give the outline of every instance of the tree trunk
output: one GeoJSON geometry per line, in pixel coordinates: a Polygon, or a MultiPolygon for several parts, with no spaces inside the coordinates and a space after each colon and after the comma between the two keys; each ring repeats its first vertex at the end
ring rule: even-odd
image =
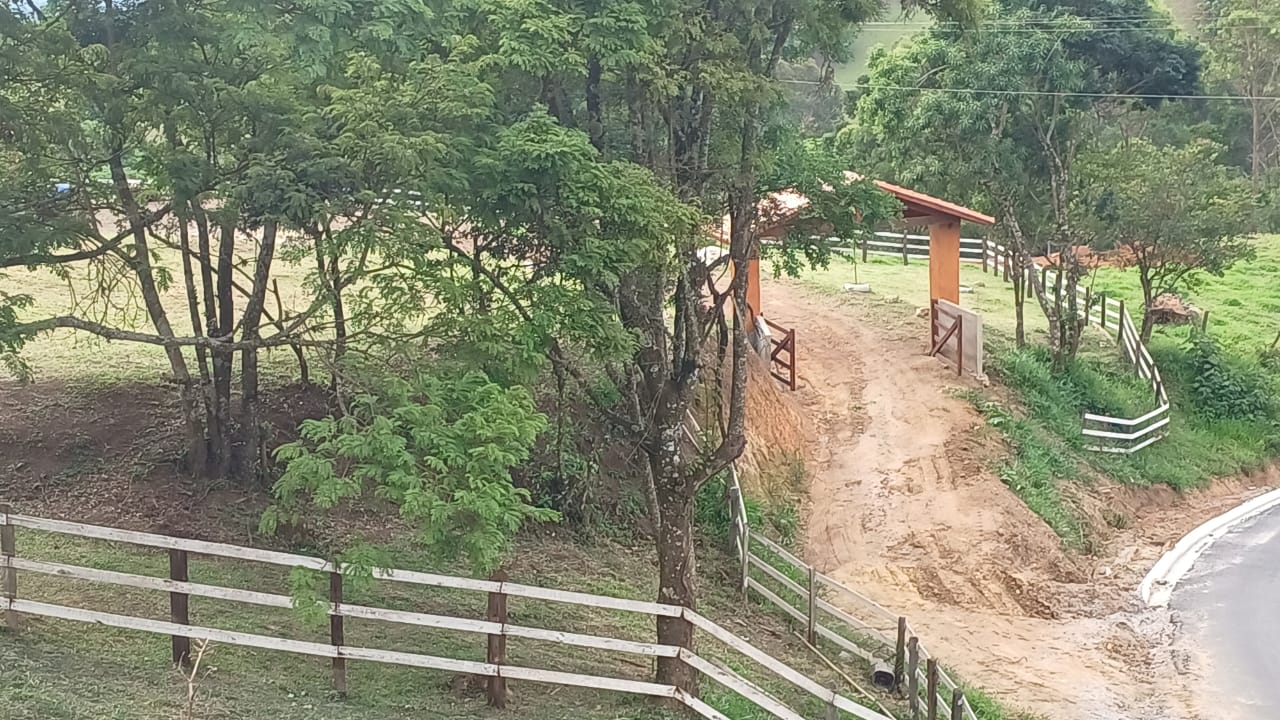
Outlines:
{"type": "Polygon", "coordinates": [[[1155,298],[1153,283],[1143,268],[1140,268],[1140,283],[1143,293],[1143,305],[1144,311],[1140,333],[1141,344],[1149,343],[1153,329],[1155,320],[1153,311],[1155,298]]]}
{"type": "MultiPolygon", "coordinates": [[[[228,430],[223,421],[227,415],[224,401],[219,386],[219,354],[212,351],[212,382],[206,381],[203,391],[205,396],[205,413],[209,443],[209,473],[221,476],[226,474],[226,459],[231,451],[225,442],[228,430]]],[[[190,207],[197,231],[197,250],[200,263],[202,295],[204,308],[205,330],[209,337],[221,337],[219,316],[213,276],[213,254],[209,218],[197,201],[193,201],[190,207]]]]}
{"type": "MultiPolygon", "coordinates": [[[[231,414],[231,398],[233,363],[232,353],[215,349],[213,357],[214,390],[220,435],[217,444],[221,451],[218,458],[218,474],[222,477],[229,477],[234,466],[233,457],[236,451],[234,426],[231,414]]],[[[230,339],[234,326],[233,266],[234,262],[235,228],[233,223],[223,220],[220,227],[217,274],[216,278],[217,336],[230,339]]]]}
{"type": "MultiPolygon", "coordinates": [[[[259,392],[258,347],[244,347],[241,356],[241,421],[243,449],[240,456],[239,477],[247,483],[256,479],[261,474],[260,459],[264,456],[259,415],[259,392]]],[[[268,221],[264,226],[256,262],[252,288],[245,309],[241,326],[241,338],[247,342],[258,339],[272,261],[274,256],[277,227],[276,221],[268,221]]]]}
{"type": "Polygon", "coordinates": [[[1010,277],[1013,285],[1014,294],[1015,316],[1016,323],[1015,328],[1015,340],[1018,347],[1022,348],[1026,346],[1025,324],[1026,274],[1021,269],[1021,262],[1012,263],[1017,268],[1010,277]]]}
{"type": "MultiPolygon", "coordinates": [[[[658,602],[696,609],[696,595],[693,532],[693,502],[680,460],[679,423],[662,430],[662,451],[649,455],[654,480],[658,510],[657,550],[659,569],[658,602]]],[[[697,673],[678,658],[658,658],[657,683],[673,685],[695,695],[697,691],[697,673]]],[[[684,618],[659,616],[657,620],[657,640],[660,644],[693,649],[693,626],[684,618]]]]}
{"type": "MultiPolygon", "coordinates": [[[[123,150],[118,148],[108,159],[113,186],[125,212],[135,244],[133,253],[124,258],[137,276],[145,307],[158,335],[171,338],[175,336],[162,301],[152,266],[146,229],[141,210],[133,194],[121,159],[123,150]]],[[[171,346],[165,349],[174,380],[179,389],[181,414],[186,438],[188,463],[193,464],[206,453],[205,432],[192,392],[192,380],[181,347],[171,346]]]]}
{"type": "MultiPolygon", "coordinates": [[[[208,360],[208,354],[205,348],[197,346],[195,350],[200,381],[199,392],[203,407],[205,438],[198,448],[194,447],[190,462],[193,472],[198,476],[208,475],[212,467],[208,434],[210,426],[211,377],[208,360]]],[[[181,208],[176,213],[179,224],[179,237],[185,290],[190,319],[194,335],[199,336],[204,333],[190,248],[189,214],[181,208]]],[[[202,261],[207,263],[207,256],[202,256],[202,261]]]]}
{"type": "Polygon", "coordinates": [[[1251,177],[1256,188],[1262,180],[1263,160],[1262,135],[1262,119],[1261,100],[1254,99],[1250,104],[1251,112],[1251,177]]]}

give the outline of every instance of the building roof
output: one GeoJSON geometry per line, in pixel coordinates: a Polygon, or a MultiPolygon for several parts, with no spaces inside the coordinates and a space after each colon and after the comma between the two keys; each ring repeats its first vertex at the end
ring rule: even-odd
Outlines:
{"type": "Polygon", "coordinates": [[[893,195],[908,208],[907,218],[912,217],[911,210],[921,210],[926,211],[915,215],[941,215],[981,225],[993,225],[996,218],[971,209],[929,195],[877,179],[874,183],[883,190],[893,195]]]}

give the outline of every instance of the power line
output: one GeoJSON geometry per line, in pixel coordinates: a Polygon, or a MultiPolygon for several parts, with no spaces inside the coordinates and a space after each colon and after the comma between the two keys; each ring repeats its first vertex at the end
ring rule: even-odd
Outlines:
{"type": "MultiPolygon", "coordinates": [[[[1210,100],[1233,101],[1280,101],[1280,96],[1222,95],[1203,94],[1195,95],[1183,95],[1136,93],[1119,93],[1072,91],[1053,91],[941,87],[930,87],[853,83],[835,83],[842,89],[855,89],[932,92],[964,94],[1065,97],[1078,97],[1155,100],[1210,100]]],[[[816,86],[825,84],[818,81],[780,79],[778,82],[816,86]]]]}

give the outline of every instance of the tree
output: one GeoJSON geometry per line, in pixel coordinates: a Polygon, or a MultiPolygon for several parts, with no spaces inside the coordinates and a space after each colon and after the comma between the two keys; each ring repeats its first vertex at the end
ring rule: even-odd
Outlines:
{"type": "Polygon", "coordinates": [[[1095,248],[1115,247],[1125,251],[1139,271],[1145,311],[1141,332],[1142,342],[1149,341],[1153,326],[1153,302],[1159,295],[1192,289],[1201,273],[1219,276],[1234,263],[1254,256],[1248,236],[1257,206],[1257,196],[1242,173],[1217,161],[1222,148],[1205,140],[1182,146],[1159,146],[1141,138],[1084,154],[1078,166],[1078,188],[1074,202],[1080,230],[1089,235],[1095,248]]]}
{"type": "Polygon", "coordinates": [[[998,31],[960,33],[940,28],[904,47],[872,57],[870,88],[858,100],[851,123],[840,132],[840,141],[856,164],[903,183],[989,210],[998,218],[994,234],[1012,250],[1013,262],[1026,273],[1015,286],[1019,342],[1023,341],[1023,277],[1047,318],[1049,343],[1059,368],[1074,358],[1085,323],[1085,310],[1078,307],[1076,289],[1083,274],[1075,249],[1083,240],[1072,223],[1073,166],[1078,152],[1091,141],[1099,125],[1133,105],[1159,104],[1154,100],[1125,101],[1106,97],[1112,93],[1187,94],[1199,90],[1199,52],[1171,33],[1153,32],[1145,24],[1159,17],[1147,5],[1117,1],[1113,3],[1068,3],[1030,7],[1013,1],[998,31]],[[1034,255],[1045,255],[1058,271],[1056,287],[1042,288],[1038,273],[1030,272],[1034,255]],[[1099,7],[1116,9],[1115,14],[1093,14],[1099,7]],[[1132,12],[1118,13],[1118,8],[1132,6],[1132,12]]]}
{"type": "MultiPolygon", "coordinates": [[[[870,66],[872,88],[859,99],[853,121],[841,131],[840,142],[856,163],[880,175],[991,211],[998,219],[996,234],[1012,251],[1014,264],[1025,271],[1032,269],[1032,256],[1054,251],[1060,259],[1062,288],[1042,288],[1038,272],[1027,272],[1033,293],[1048,320],[1050,345],[1057,363],[1065,363],[1074,355],[1081,327],[1074,305],[1074,286],[1080,276],[1073,249],[1076,242],[1068,217],[1071,166],[1080,140],[1085,99],[1073,94],[1089,87],[1089,66],[1064,53],[1055,33],[1039,22],[1064,31],[1081,28],[1072,18],[1049,21],[1024,13],[1009,22],[1037,23],[1032,32],[974,33],[955,38],[950,32],[937,32],[896,51],[875,55],[870,66]],[[1038,92],[1022,94],[1025,88],[1036,88],[1038,92]]],[[[1021,338],[1021,286],[1016,297],[1021,338]]]]}
{"type": "Polygon", "coordinates": [[[1280,95],[1280,3],[1273,0],[1223,0],[1212,5],[1217,15],[1207,31],[1212,39],[1210,45],[1218,74],[1228,87],[1248,98],[1250,165],[1251,176],[1256,186],[1260,186],[1266,173],[1277,166],[1280,156],[1280,101],[1272,99],[1280,95]]]}

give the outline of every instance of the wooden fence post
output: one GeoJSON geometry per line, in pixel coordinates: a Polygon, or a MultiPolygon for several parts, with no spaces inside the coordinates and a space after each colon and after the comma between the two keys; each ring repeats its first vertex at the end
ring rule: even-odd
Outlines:
{"type": "Polygon", "coordinates": [[[1107,311],[1108,313],[1107,297],[1105,291],[1100,293],[1101,307],[1101,320],[1100,325],[1104,330],[1107,326],[1107,311]]]}
{"type": "Polygon", "coordinates": [[[894,691],[900,691],[904,677],[906,666],[906,657],[905,652],[906,648],[907,620],[903,615],[898,618],[895,650],[894,673],[895,682],[894,691]]]}
{"type": "Polygon", "coordinates": [[[955,321],[957,328],[956,346],[957,362],[957,377],[963,377],[964,341],[963,316],[958,314],[955,321]]]}
{"type": "Polygon", "coordinates": [[[13,508],[6,504],[0,504],[0,515],[3,515],[3,524],[0,524],[0,554],[4,563],[3,572],[3,597],[6,601],[5,620],[7,628],[11,631],[17,633],[21,628],[21,620],[18,613],[8,607],[10,601],[17,600],[17,570],[13,568],[11,562],[16,554],[15,527],[8,520],[13,508]]]}
{"type": "Polygon", "coordinates": [[[1091,306],[1092,297],[1091,288],[1087,287],[1084,289],[1085,295],[1084,294],[1085,317],[1086,321],[1085,326],[1089,324],[1088,322],[1091,306]]]}
{"type": "MultiPolygon", "coordinates": [[[[505,678],[501,677],[501,667],[506,661],[506,636],[500,633],[488,635],[486,663],[498,666],[498,675],[487,678],[487,699],[490,706],[500,709],[505,708],[508,696],[505,678]]],[[[507,596],[500,591],[488,593],[487,621],[505,625],[507,621],[507,596]]],[[[507,575],[499,569],[489,578],[499,583],[507,582],[507,575]]]]}
{"type": "Polygon", "coordinates": [[[750,531],[744,518],[741,534],[740,562],[741,582],[741,590],[745,600],[749,589],[748,577],[749,579],[749,561],[750,553],[749,549],[750,535],[750,531]]]}
{"type": "Polygon", "coordinates": [[[908,265],[908,254],[907,243],[908,241],[907,236],[908,234],[905,228],[902,234],[901,253],[904,266],[908,265]]]}
{"type": "Polygon", "coordinates": [[[937,704],[938,690],[938,667],[936,659],[930,658],[926,662],[927,672],[927,716],[928,720],[938,720],[938,708],[937,704]]]}
{"type": "Polygon", "coordinates": [[[817,592],[816,572],[813,566],[808,566],[808,594],[807,615],[806,638],[810,644],[816,646],[818,637],[816,612],[817,592]]]}
{"type": "Polygon", "coordinates": [[[919,691],[919,659],[918,638],[914,636],[909,638],[907,646],[908,650],[908,702],[912,720],[919,720],[920,714],[919,691]]]}
{"type": "Polygon", "coordinates": [[[964,720],[964,697],[962,692],[958,686],[952,690],[951,707],[951,711],[950,720],[964,720]]]}
{"type": "Polygon", "coordinates": [[[987,238],[983,237],[981,241],[982,267],[982,271],[985,275],[988,271],[989,266],[988,257],[988,243],[987,238]]]}
{"type": "Polygon", "coordinates": [[[1126,324],[1124,321],[1126,313],[1125,306],[1125,302],[1122,298],[1119,302],[1119,325],[1117,342],[1123,344],[1124,335],[1124,331],[1126,324]]]}
{"type": "Polygon", "coordinates": [[[840,720],[840,712],[834,703],[828,703],[825,708],[824,720],[840,720]]]}
{"type": "Polygon", "coordinates": [[[797,387],[798,353],[797,340],[797,332],[794,328],[789,331],[789,336],[791,351],[791,355],[789,373],[789,385],[791,391],[795,391],[797,387]]]}
{"type": "MultiPolygon", "coordinates": [[[[169,557],[169,575],[171,580],[187,582],[189,579],[187,551],[178,549],[170,549],[168,553],[169,557]]],[[[171,621],[176,624],[189,625],[189,595],[181,592],[169,592],[171,621]]],[[[190,637],[171,635],[172,660],[175,665],[187,666],[190,662],[190,637]]]]}
{"type": "MultiPolygon", "coordinates": [[[[344,620],[343,616],[337,613],[343,601],[343,576],[340,570],[336,570],[329,573],[329,598],[335,612],[330,615],[330,643],[335,647],[342,647],[345,643],[344,620]]],[[[332,659],[333,682],[336,694],[340,697],[346,697],[348,689],[345,658],[339,655],[332,659]]]]}
{"type": "Polygon", "coordinates": [[[1201,332],[1203,333],[1207,332],[1207,321],[1209,316],[1209,312],[1207,309],[1202,311],[1201,320],[1201,332]]]}

